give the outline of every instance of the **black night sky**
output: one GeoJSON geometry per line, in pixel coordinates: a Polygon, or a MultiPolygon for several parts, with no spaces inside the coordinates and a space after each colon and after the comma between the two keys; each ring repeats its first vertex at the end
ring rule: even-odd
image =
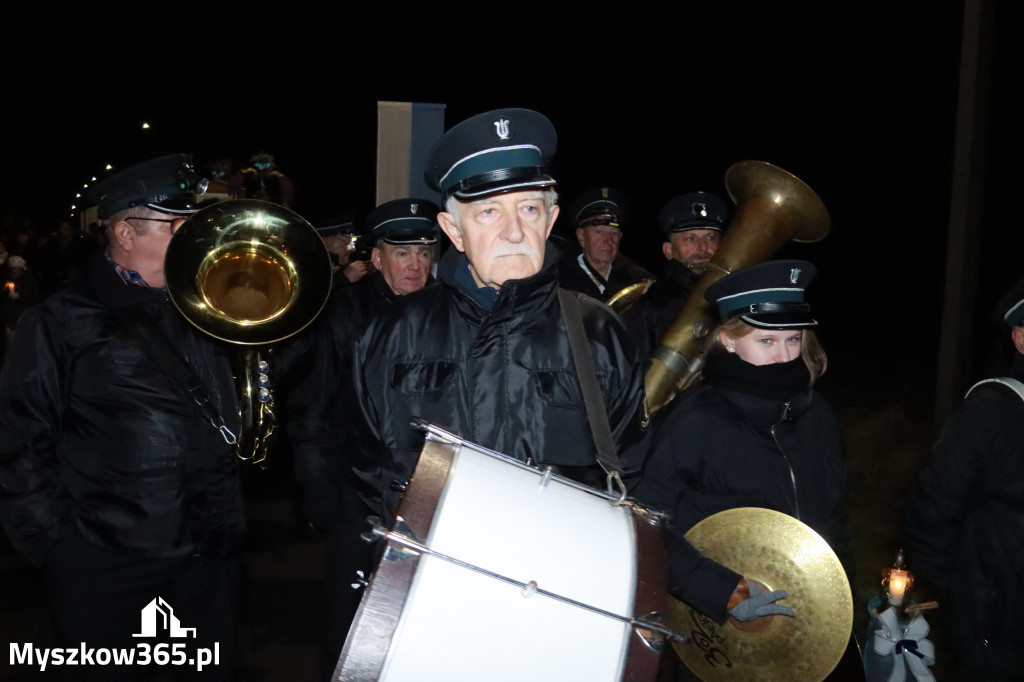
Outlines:
{"type": "MultiPolygon", "coordinates": [[[[634,227],[623,240],[623,251],[654,268],[661,266],[653,220],[662,204],[676,194],[697,188],[724,193],[722,177],[729,164],[744,159],[766,160],[799,176],[818,193],[832,214],[832,233],[817,245],[787,245],[779,255],[813,260],[821,271],[811,294],[838,380],[895,371],[895,383],[923,387],[933,380],[941,315],[960,62],[963,0],[884,2],[733,2],[622,5],[599,11],[593,3],[534,5],[462,3],[365,15],[366,7],[333,8],[332,14],[278,5],[278,16],[232,16],[232,9],[188,8],[188,16],[142,17],[103,16],[96,10],[41,38],[36,53],[17,46],[19,27],[9,24],[2,55],[8,64],[6,137],[11,149],[0,200],[4,221],[31,219],[41,230],[66,213],[80,184],[108,162],[122,166],[156,154],[188,150],[201,160],[226,156],[245,162],[255,151],[268,150],[297,186],[293,208],[312,222],[346,210],[368,211],[374,202],[376,104],[379,100],[445,102],[449,126],[472,114],[503,106],[533,107],[551,117],[560,135],[556,171],[564,200],[588,186],[607,183],[624,191],[634,207],[634,227]]],[[[980,242],[978,317],[985,316],[999,293],[1020,275],[1024,236],[1015,202],[1021,182],[1022,110],[1015,93],[1024,78],[1024,10],[1018,0],[984,0],[994,13],[990,101],[986,110],[988,147],[984,201],[971,209],[980,242]]]]}

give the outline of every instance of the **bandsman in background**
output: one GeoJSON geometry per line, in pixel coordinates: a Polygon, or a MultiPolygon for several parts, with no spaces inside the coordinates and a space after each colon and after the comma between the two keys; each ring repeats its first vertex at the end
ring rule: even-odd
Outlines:
{"type": "Polygon", "coordinates": [[[651,273],[637,265],[621,253],[619,247],[624,227],[628,225],[627,205],[624,196],[615,189],[607,187],[596,187],[585,191],[575,200],[571,215],[580,252],[568,251],[563,257],[559,265],[560,284],[564,288],[586,294],[599,300],[606,301],[627,286],[655,279],[651,273]]]}
{"type": "Polygon", "coordinates": [[[1024,595],[1024,278],[1019,279],[1003,296],[994,314],[1012,348],[1009,370],[1001,377],[987,379],[973,386],[947,421],[933,449],[932,458],[918,480],[909,504],[905,529],[909,560],[921,577],[937,591],[945,624],[944,643],[959,665],[956,679],[1019,680],[1024,670],[1024,634],[1017,607],[1024,595]]]}
{"type": "MultiPolygon", "coordinates": [[[[313,347],[323,349],[311,354],[323,359],[288,397],[289,429],[296,475],[303,492],[302,512],[315,529],[329,534],[326,562],[325,618],[321,646],[321,666],[325,679],[334,668],[362,593],[352,587],[353,581],[369,575],[373,568],[373,548],[358,537],[366,528],[366,517],[373,512],[358,498],[347,456],[352,439],[347,429],[358,409],[352,393],[351,363],[354,342],[372,322],[399,299],[432,283],[431,271],[438,246],[437,205],[425,199],[409,198],[385,202],[370,213],[364,223],[364,236],[375,244],[369,256],[374,269],[370,275],[350,286],[335,289],[311,332],[313,347]]],[[[304,341],[295,342],[300,349],[304,341]]]]}
{"type": "Polygon", "coordinates": [[[359,281],[371,272],[372,267],[370,263],[357,257],[355,244],[356,238],[355,224],[352,216],[344,216],[323,221],[315,227],[330,256],[332,264],[332,289],[338,289],[359,281]]]}
{"type": "Polygon", "coordinates": [[[725,200],[713,193],[695,192],[677,196],[665,205],[658,216],[658,224],[665,236],[661,251],[668,262],[660,278],[650,288],[645,295],[624,313],[623,317],[641,359],[646,360],[682,310],[706,266],[713,258],[728,222],[730,210],[725,200]]]}

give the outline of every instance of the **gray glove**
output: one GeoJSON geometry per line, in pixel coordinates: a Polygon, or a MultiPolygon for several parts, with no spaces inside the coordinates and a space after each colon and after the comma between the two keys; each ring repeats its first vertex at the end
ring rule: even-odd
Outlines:
{"type": "Polygon", "coordinates": [[[755,582],[749,581],[748,585],[749,589],[749,597],[739,603],[726,613],[738,621],[747,622],[763,616],[775,615],[796,616],[793,607],[774,603],[789,596],[786,590],[775,590],[766,594],[755,582]]]}

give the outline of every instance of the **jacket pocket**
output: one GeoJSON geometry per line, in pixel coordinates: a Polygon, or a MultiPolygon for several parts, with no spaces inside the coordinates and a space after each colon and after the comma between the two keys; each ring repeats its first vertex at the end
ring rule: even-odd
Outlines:
{"type": "Polygon", "coordinates": [[[458,364],[450,361],[421,361],[417,362],[400,362],[394,363],[391,370],[390,385],[392,389],[403,395],[426,395],[443,391],[448,384],[452,381],[458,370],[458,364]]]}
{"type": "MultiPolygon", "coordinates": [[[[532,379],[536,393],[546,403],[555,407],[574,409],[586,409],[581,389],[575,373],[571,370],[564,369],[562,370],[532,370],[532,379]]],[[[598,374],[598,384],[603,396],[606,392],[604,376],[598,374]]]]}

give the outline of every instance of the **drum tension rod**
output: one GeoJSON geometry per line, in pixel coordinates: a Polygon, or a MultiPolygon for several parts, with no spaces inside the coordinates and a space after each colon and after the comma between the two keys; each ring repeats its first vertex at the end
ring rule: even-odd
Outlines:
{"type": "MultiPolygon", "coordinates": [[[[539,588],[536,581],[523,582],[435,551],[411,537],[387,529],[375,519],[371,532],[378,537],[383,537],[417,553],[433,557],[520,588],[526,597],[539,594],[572,606],[625,623],[635,628],[657,632],[673,642],[691,642],[691,638],[654,621],[627,617],[539,588]]],[[[396,525],[405,526],[404,520],[399,517],[396,521],[396,525]]]]}

